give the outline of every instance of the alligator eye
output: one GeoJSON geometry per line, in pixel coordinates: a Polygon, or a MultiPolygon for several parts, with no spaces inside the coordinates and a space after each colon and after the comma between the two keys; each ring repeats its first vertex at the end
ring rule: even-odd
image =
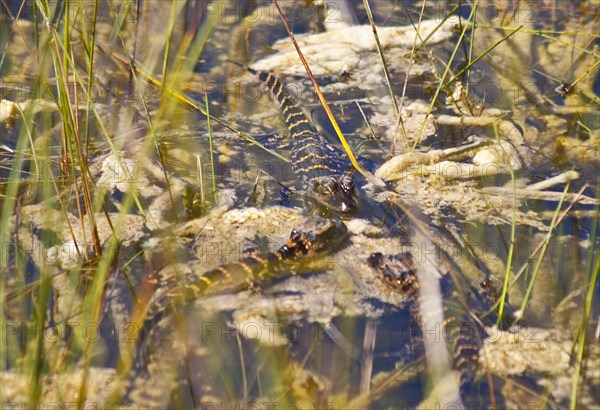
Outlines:
{"type": "Polygon", "coordinates": [[[367,262],[371,268],[379,268],[383,262],[383,254],[379,252],[375,252],[377,253],[372,253],[367,260],[367,262]]]}
{"type": "Polygon", "coordinates": [[[323,196],[327,196],[335,194],[338,188],[337,187],[337,181],[333,178],[329,178],[325,181],[315,182],[314,187],[316,192],[323,196]]]}
{"type": "Polygon", "coordinates": [[[290,258],[288,257],[292,256],[292,250],[288,247],[287,243],[286,245],[283,245],[279,250],[280,253],[283,257],[285,259],[290,258]]]}
{"type": "Polygon", "coordinates": [[[344,192],[348,192],[352,191],[355,187],[355,183],[353,179],[349,176],[345,176],[340,178],[339,184],[341,188],[344,192]]]}
{"type": "Polygon", "coordinates": [[[326,185],[318,181],[314,181],[312,184],[311,188],[312,192],[319,194],[324,194],[326,191],[326,185]]]}

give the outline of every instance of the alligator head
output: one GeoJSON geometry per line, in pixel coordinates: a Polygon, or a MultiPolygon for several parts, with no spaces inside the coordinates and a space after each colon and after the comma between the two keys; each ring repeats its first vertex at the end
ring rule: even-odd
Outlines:
{"type": "Polygon", "coordinates": [[[359,204],[357,191],[354,180],[349,176],[325,176],[313,182],[312,186],[308,189],[308,196],[319,205],[324,207],[333,212],[338,213],[351,213],[358,209],[359,204]]]}

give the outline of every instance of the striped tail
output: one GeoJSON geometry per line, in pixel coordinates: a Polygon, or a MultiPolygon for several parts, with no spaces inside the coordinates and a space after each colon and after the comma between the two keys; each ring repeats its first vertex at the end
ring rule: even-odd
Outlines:
{"type": "Polygon", "coordinates": [[[482,331],[474,320],[469,320],[463,306],[453,306],[455,301],[447,302],[445,309],[444,332],[447,341],[450,342],[455,368],[460,374],[461,390],[466,391],[470,390],[474,382],[478,366],[479,347],[479,343],[482,331]]]}
{"type": "Polygon", "coordinates": [[[261,82],[265,83],[273,95],[280,105],[284,120],[292,138],[301,137],[303,134],[316,133],[315,128],[301,108],[297,100],[289,94],[281,82],[272,74],[266,71],[259,71],[230,60],[228,61],[240,67],[257,76],[261,82]]]}
{"type": "Polygon", "coordinates": [[[450,276],[447,275],[441,278],[441,285],[444,302],[444,334],[446,341],[450,344],[456,370],[460,373],[461,390],[464,392],[470,391],[475,380],[478,365],[479,347],[481,343],[481,337],[484,331],[479,324],[470,315],[467,308],[461,304],[458,292],[450,276]]]}
{"type": "Polygon", "coordinates": [[[193,281],[178,286],[162,294],[150,302],[150,308],[146,314],[138,336],[138,348],[134,365],[137,369],[144,368],[145,358],[145,347],[154,328],[164,319],[192,304],[203,296],[209,291],[230,291],[242,289],[255,279],[261,279],[266,271],[279,262],[281,258],[278,254],[269,254],[265,258],[255,255],[245,257],[239,262],[222,265],[197,277],[193,281]]]}
{"type": "Polygon", "coordinates": [[[137,349],[134,364],[134,368],[140,370],[144,369],[147,362],[146,358],[147,354],[146,349],[150,336],[155,328],[161,321],[184,308],[205,294],[208,288],[214,283],[218,270],[214,269],[197,278],[194,282],[179,286],[164,293],[153,299],[149,302],[150,307],[146,314],[138,336],[137,349]]]}

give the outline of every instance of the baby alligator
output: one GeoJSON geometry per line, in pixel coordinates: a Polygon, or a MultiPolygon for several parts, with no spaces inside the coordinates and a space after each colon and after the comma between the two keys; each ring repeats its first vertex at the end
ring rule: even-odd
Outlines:
{"type": "Polygon", "coordinates": [[[150,308],[146,315],[139,334],[137,356],[134,365],[138,368],[142,367],[145,360],[143,356],[145,342],[155,325],[163,319],[197,300],[209,290],[231,290],[242,289],[257,282],[282,275],[290,271],[294,262],[300,262],[304,257],[320,253],[329,253],[335,250],[348,236],[347,226],[341,221],[328,219],[320,217],[309,217],[293,230],[285,244],[276,251],[262,257],[257,254],[249,255],[234,263],[225,264],[196,277],[190,282],[180,285],[154,298],[149,304],[150,308]]]}
{"type": "Polygon", "coordinates": [[[350,169],[348,161],[344,160],[342,152],[329,144],[318,134],[315,127],[300,107],[296,99],[290,95],[279,80],[269,72],[255,70],[247,67],[243,67],[265,83],[281,107],[283,118],[288,129],[292,140],[290,159],[293,170],[300,180],[301,188],[306,191],[308,196],[318,204],[334,212],[341,213],[349,213],[358,208],[358,199],[354,179],[347,174],[350,169]]]}
{"type": "MultiPolygon", "coordinates": [[[[470,389],[474,381],[477,365],[477,359],[479,350],[480,336],[483,331],[478,323],[471,319],[465,309],[461,304],[458,292],[449,275],[445,275],[440,279],[444,304],[444,327],[443,331],[444,339],[450,343],[455,366],[461,375],[461,390],[466,392],[470,389]]],[[[377,275],[389,286],[415,300],[419,286],[416,274],[416,266],[410,252],[404,252],[396,255],[384,255],[380,253],[372,253],[368,259],[368,264],[377,275]]],[[[483,304],[491,301],[491,280],[485,279],[480,284],[482,288],[482,295],[477,291],[475,296],[482,296],[476,302],[475,308],[483,309],[483,304]]],[[[417,306],[413,303],[411,312],[415,318],[419,317],[417,306]]]]}

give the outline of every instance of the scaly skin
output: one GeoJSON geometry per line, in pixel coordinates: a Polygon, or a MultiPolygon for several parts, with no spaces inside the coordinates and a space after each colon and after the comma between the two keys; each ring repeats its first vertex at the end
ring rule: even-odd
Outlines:
{"type": "MultiPolygon", "coordinates": [[[[441,284],[444,301],[444,323],[445,337],[451,344],[455,367],[461,374],[461,388],[465,391],[474,380],[477,366],[477,358],[479,353],[478,338],[475,333],[478,329],[478,324],[470,318],[464,307],[460,304],[458,291],[449,276],[445,275],[441,280],[441,284]]],[[[416,266],[410,253],[406,252],[394,255],[384,255],[380,253],[371,254],[367,262],[374,272],[389,286],[395,290],[415,299],[419,286],[416,274],[416,266]]],[[[489,281],[484,280],[480,283],[485,293],[492,293],[487,289],[489,281]]],[[[413,309],[413,313],[418,316],[417,309],[413,309]]]]}
{"type": "Polygon", "coordinates": [[[300,107],[298,101],[287,92],[282,84],[275,76],[268,72],[245,68],[250,72],[258,76],[261,81],[265,83],[280,105],[283,118],[293,141],[290,156],[291,165],[308,197],[329,210],[338,213],[349,213],[355,211],[358,207],[358,196],[356,191],[355,182],[348,174],[350,170],[348,162],[341,158],[342,153],[324,140],[317,132],[314,126],[300,107]]]}
{"type": "Polygon", "coordinates": [[[346,225],[342,221],[328,219],[320,217],[309,217],[291,232],[289,239],[277,251],[270,253],[263,257],[256,255],[250,255],[237,262],[222,265],[197,277],[190,283],[183,284],[156,297],[149,304],[149,309],[145,316],[138,339],[138,352],[134,366],[143,367],[144,360],[141,356],[145,344],[152,330],[161,320],[178,311],[202,297],[209,290],[217,287],[221,290],[227,289],[231,290],[242,289],[254,283],[289,272],[291,266],[296,262],[307,256],[322,253],[330,253],[347,238],[348,232],[346,225]]]}

